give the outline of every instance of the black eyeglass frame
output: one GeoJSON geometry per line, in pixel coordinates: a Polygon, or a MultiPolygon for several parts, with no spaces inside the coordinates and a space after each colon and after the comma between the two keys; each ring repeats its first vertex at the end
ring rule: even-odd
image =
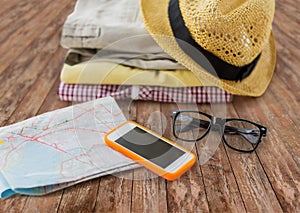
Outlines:
{"type": "Polygon", "coordinates": [[[210,131],[212,126],[219,126],[219,131],[220,131],[222,135],[222,139],[225,144],[232,149],[239,152],[249,153],[254,152],[260,143],[262,138],[266,136],[267,134],[267,127],[248,120],[236,118],[224,118],[216,117],[200,111],[190,110],[173,110],[171,115],[172,119],[172,129],[174,137],[183,141],[190,142],[195,142],[200,140],[204,138],[210,131]],[[252,150],[241,150],[231,146],[226,140],[224,134],[225,130],[227,126],[225,124],[230,121],[240,121],[244,122],[249,123],[255,126],[259,129],[259,137],[252,150]],[[200,114],[210,119],[210,122],[205,133],[200,137],[195,140],[184,139],[177,136],[175,128],[175,122],[180,113],[186,113],[184,112],[189,112],[196,113],[200,114]]]}

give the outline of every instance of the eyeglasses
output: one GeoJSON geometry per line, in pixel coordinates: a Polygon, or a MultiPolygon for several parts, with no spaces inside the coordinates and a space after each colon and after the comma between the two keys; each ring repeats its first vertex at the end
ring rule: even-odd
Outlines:
{"type": "Polygon", "coordinates": [[[266,136],[267,132],[267,128],[261,125],[247,120],[241,119],[225,119],[217,117],[201,112],[197,111],[183,110],[175,110],[172,112],[173,126],[173,133],[176,138],[185,141],[190,142],[194,142],[202,139],[208,134],[210,130],[215,131],[221,132],[223,140],[227,146],[237,151],[243,152],[247,153],[252,152],[256,149],[261,141],[261,138],[266,136]]]}

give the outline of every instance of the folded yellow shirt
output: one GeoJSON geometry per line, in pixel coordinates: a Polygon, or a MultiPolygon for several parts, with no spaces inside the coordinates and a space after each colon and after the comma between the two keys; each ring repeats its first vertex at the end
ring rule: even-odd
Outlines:
{"type": "Polygon", "coordinates": [[[148,85],[159,86],[178,87],[182,87],[186,86],[190,87],[195,86],[211,86],[206,84],[196,77],[191,71],[185,70],[147,70],[114,63],[110,62],[89,62],[72,65],[64,64],[61,74],[61,81],[67,84],[102,84],[125,85],[148,85]]]}

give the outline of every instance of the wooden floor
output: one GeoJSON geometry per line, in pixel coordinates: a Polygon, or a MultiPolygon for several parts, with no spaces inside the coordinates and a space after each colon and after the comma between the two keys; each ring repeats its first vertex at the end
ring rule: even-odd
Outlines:
{"type": "MultiPolygon", "coordinates": [[[[173,182],[168,182],[161,178],[156,178],[145,180],[133,180],[129,178],[144,174],[144,170],[129,171],[125,175],[129,179],[110,176],[99,178],[41,197],[16,196],[12,198],[0,201],[0,212],[128,212],[268,212],[300,212],[300,70],[300,8],[298,0],[277,0],[275,18],[273,29],[276,38],[277,50],[277,63],[276,72],[266,93],[261,98],[235,97],[233,102],[226,106],[228,117],[238,117],[252,120],[267,126],[269,130],[268,134],[254,154],[243,154],[232,151],[222,144],[209,162],[200,166],[198,163],[178,180],[173,182]]],[[[37,0],[22,1],[16,0],[1,0],[0,15],[1,19],[0,28],[0,126],[8,125],[45,112],[67,106],[72,103],[60,102],[56,93],[59,81],[59,77],[66,51],[59,44],[62,25],[68,14],[73,10],[75,1],[67,0],[63,1],[37,0]]],[[[132,103],[129,117],[161,133],[165,127],[164,136],[171,138],[169,113],[176,105],[140,101],[132,103]]],[[[200,109],[208,109],[210,105],[199,105],[200,109]]],[[[200,147],[194,151],[201,151],[200,147]]]]}

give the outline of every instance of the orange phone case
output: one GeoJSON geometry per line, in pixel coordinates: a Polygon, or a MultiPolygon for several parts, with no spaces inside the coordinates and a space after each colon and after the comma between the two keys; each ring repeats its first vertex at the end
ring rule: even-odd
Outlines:
{"type": "Polygon", "coordinates": [[[126,156],[136,161],[142,165],[160,176],[161,176],[168,180],[175,180],[190,168],[191,168],[194,163],[195,163],[196,159],[195,155],[193,153],[186,150],[182,147],[179,146],[175,143],[166,138],[163,137],[149,129],[135,122],[131,121],[128,121],[113,129],[106,134],[104,138],[107,145],[126,156]],[[191,160],[186,163],[179,169],[176,172],[170,173],[166,171],[162,168],[148,160],[140,156],[132,151],[127,149],[115,142],[108,139],[108,136],[119,128],[127,124],[131,123],[143,129],[148,132],[149,132],[159,138],[168,142],[174,146],[186,152],[191,154],[193,157],[191,160]]]}

